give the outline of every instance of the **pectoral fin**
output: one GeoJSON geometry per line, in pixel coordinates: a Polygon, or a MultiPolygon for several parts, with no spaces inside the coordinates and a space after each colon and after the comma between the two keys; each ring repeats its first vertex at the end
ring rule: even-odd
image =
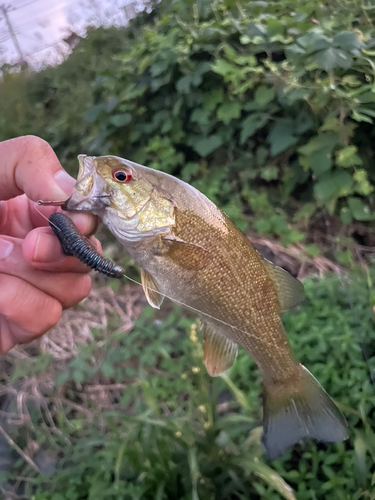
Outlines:
{"type": "Polygon", "coordinates": [[[199,245],[193,243],[187,242],[173,236],[162,237],[163,244],[167,245],[167,251],[164,256],[183,268],[189,270],[197,270],[201,269],[208,264],[210,257],[210,252],[199,245]]]}
{"type": "Polygon", "coordinates": [[[149,303],[153,307],[160,310],[160,305],[162,304],[164,297],[159,291],[159,285],[152,276],[143,269],[141,269],[141,280],[144,292],[149,303]]]}
{"type": "Polygon", "coordinates": [[[302,283],[291,275],[285,270],[269,261],[264,259],[264,263],[266,267],[267,271],[275,286],[281,308],[281,312],[287,311],[302,302],[304,295],[304,289],[302,283]]]}
{"type": "Polygon", "coordinates": [[[212,376],[217,376],[231,368],[237,355],[237,344],[214,332],[204,324],[203,343],[204,359],[207,371],[212,376]]]}

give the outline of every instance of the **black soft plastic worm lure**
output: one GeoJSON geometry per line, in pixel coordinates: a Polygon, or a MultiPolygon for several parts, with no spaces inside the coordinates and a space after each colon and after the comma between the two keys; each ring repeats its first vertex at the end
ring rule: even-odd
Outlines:
{"type": "Polygon", "coordinates": [[[124,269],[116,264],[111,260],[102,256],[95,250],[91,244],[80,232],[69,217],[62,213],[54,213],[49,218],[50,225],[53,231],[58,238],[62,247],[64,254],[78,258],[82,262],[93,269],[106,275],[118,279],[123,277],[124,269]]]}

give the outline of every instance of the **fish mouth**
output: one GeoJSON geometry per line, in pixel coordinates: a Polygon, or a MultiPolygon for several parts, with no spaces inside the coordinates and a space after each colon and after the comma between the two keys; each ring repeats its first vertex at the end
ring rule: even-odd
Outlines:
{"type": "Polygon", "coordinates": [[[82,154],[78,156],[79,168],[76,185],[72,194],[65,202],[61,209],[68,211],[86,211],[97,215],[102,216],[105,210],[110,204],[111,194],[105,194],[105,183],[96,172],[95,165],[96,157],[88,156],[82,154]]]}

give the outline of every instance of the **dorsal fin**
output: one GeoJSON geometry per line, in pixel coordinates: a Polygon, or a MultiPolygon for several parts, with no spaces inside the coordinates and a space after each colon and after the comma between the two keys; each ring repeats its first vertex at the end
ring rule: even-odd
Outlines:
{"type": "Polygon", "coordinates": [[[141,280],[145,295],[150,305],[156,309],[160,309],[160,306],[163,301],[164,297],[163,295],[159,293],[159,285],[151,275],[143,269],[141,267],[141,280]]]}
{"type": "Polygon", "coordinates": [[[275,286],[282,312],[289,310],[299,304],[304,298],[304,291],[303,284],[298,280],[292,276],[284,269],[263,258],[266,269],[275,286]]]}
{"type": "Polygon", "coordinates": [[[207,371],[212,376],[217,376],[231,368],[237,355],[237,344],[226,338],[214,332],[211,328],[204,324],[203,325],[203,343],[204,359],[207,371]]]}

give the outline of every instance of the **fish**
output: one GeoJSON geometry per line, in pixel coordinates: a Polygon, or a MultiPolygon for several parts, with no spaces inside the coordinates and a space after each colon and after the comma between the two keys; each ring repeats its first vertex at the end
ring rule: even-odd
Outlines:
{"type": "Polygon", "coordinates": [[[295,358],[287,339],[280,315],[303,301],[303,284],[286,271],[264,258],[253,247],[248,239],[212,201],[194,187],[173,176],[116,156],[93,156],[79,155],[79,174],[72,194],[62,208],[71,211],[87,211],[99,217],[141,268],[141,281],[147,300],[152,307],[159,309],[165,297],[199,315],[203,333],[203,355],[207,372],[213,377],[221,375],[233,365],[240,345],[250,356],[261,371],[263,386],[263,430],[262,441],[269,459],[275,459],[304,437],[326,442],[341,441],[347,439],[347,423],[337,406],[310,372],[295,358]]]}

